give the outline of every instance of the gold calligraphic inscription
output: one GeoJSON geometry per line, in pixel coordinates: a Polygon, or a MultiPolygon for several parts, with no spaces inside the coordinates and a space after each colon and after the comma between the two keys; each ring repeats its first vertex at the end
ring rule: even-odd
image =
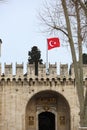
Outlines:
{"type": "Polygon", "coordinates": [[[29,125],[34,125],[34,117],[33,116],[29,116],[29,125]]]}
{"type": "Polygon", "coordinates": [[[60,116],[60,125],[65,125],[65,116],[60,116]]]}
{"type": "Polygon", "coordinates": [[[42,97],[37,99],[37,104],[41,104],[41,105],[45,104],[49,105],[52,104],[56,104],[57,100],[56,102],[56,98],[52,97],[42,97]]]}

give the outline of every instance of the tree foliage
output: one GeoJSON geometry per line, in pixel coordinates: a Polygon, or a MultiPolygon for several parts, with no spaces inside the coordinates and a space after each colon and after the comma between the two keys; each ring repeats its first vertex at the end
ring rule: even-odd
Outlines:
{"type": "Polygon", "coordinates": [[[33,63],[37,62],[41,64],[42,64],[41,53],[37,46],[33,46],[31,50],[31,52],[30,50],[28,54],[29,56],[28,60],[29,64],[33,64],[33,63]]]}
{"type": "Polygon", "coordinates": [[[31,64],[35,64],[35,75],[38,75],[38,63],[41,64],[42,64],[41,53],[37,46],[33,46],[31,49],[31,51],[29,51],[28,56],[29,54],[28,63],[31,64]]]}

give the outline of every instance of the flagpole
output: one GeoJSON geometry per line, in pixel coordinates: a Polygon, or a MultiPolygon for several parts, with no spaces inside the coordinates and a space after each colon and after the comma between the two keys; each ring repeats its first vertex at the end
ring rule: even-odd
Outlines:
{"type": "Polygon", "coordinates": [[[2,40],[0,38],[0,58],[1,56],[1,48],[2,40]]]}
{"type": "Polygon", "coordinates": [[[49,74],[48,61],[48,42],[46,45],[46,74],[49,74]]]}

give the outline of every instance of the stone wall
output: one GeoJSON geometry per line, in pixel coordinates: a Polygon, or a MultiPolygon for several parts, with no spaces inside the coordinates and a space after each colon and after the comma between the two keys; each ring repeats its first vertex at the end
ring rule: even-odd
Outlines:
{"type": "MultiPolygon", "coordinates": [[[[39,65],[39,76],[35,76],[34,73],[34,65],[27,65],[27,70],[26,74],[23,74],[23,64],[16,64],[16,75],[12,75],[12,64],[10,65],[6,65],[5,63],[5,73],[0,75],[0,130],[26,130],[26,111],[28,111],[27,106],[27,105],[32,98],[33,98],[33,96],[35,101],[35,97],[38,93],[43,95],[45,91],[47,93],[51,92],[54,93],[54,92],[62,96],[67,102],[70,108],[70,124],[71,130],[78,130],[79,124],[79,106],[77,93],[75,83],[74,78],[71,78],[69,75],[65,76],[62,75],[62,77],[57,75],[56,70],[57,69],[56,64],[54,65],[50,65],[50,75],[46,75],[45,66],[46,65],[39,65]]],[[[87,86],[87,80],[85,77],[84,82],[84,87],[87,86]]],[[[34,130],[38,130],[37,125],[36,127],[37,123],[36,121],[34,128],[34,130]]],[[[35,105],[31,105],[31,107],[33,110],[32,106],[34,106],[35,105]]],[[[28,130],[33,130],[33,128],[32,128],[28,130]]],[[[0,68],[0,71],[1,73],[1,69],[0,68]]],[[[37,112],[35,111],[36,112],[32,114],[34,114],[37,112]]],[[[30,106],[29,109],[30,111],[30,106]]]]}
{"type": "Polygon", "coordinates": [[[25,121],[26,115],[25,117],[26,109],[27,104],[32,97],[39,92],[50,91],[54,92],[54,91],[60,94],[66,99],[69,104],[70,108],[71,122],[71,130],[77,130],[79,123],[79,106],[77,94],[76,89],[74,85],[74,84],[73,80],[63,81],[62,79],[60,80],[56,78],[57,79],[49,79],[47,76],[47,79],[32,79],[34,78],[27,80],[29,79],[13,79],[12,81],[10,80],[4,79],[0,81],[0,117],[0,130],[26,130],[25,127],[25,121]]]}

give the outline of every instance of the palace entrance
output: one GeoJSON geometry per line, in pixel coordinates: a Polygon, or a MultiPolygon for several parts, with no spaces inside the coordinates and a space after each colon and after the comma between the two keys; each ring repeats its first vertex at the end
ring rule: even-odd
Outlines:
{"type": "Polygon", "coordinates": [[[53,113],[49,112],[43,112],[39,114],[38,117],[38,124],[39,126],[38,125],[39,130],[55,130],[55,115],[53,113]]]}
{"type": "Polygon", "coordinates": [[[60,94],[56,92],[52,91],[44,91],[40,92],[36,94],[32,97],[31,98],[28,103],[26,107],[25,126],[26,127],[25,130],[71,130],[70,117],[70,108],[68,103],[66,99],[60,94]]]}

